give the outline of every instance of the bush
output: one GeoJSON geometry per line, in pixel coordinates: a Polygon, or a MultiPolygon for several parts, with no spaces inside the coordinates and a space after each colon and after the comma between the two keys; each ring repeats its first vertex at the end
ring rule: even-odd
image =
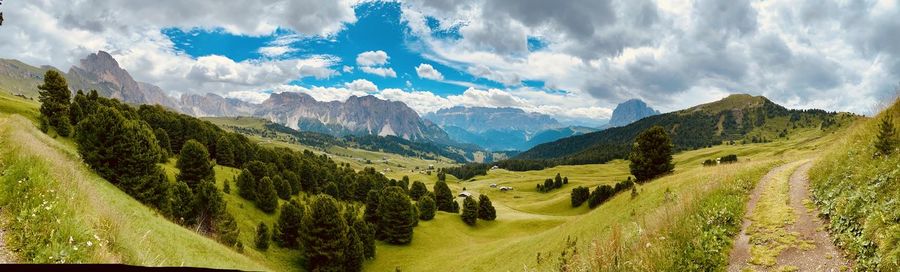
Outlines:
{"type": "Polygon", "coordinates": [[[265,251],[269,248],[269,241],[270,239],[268,227],[266,224],[261,222],[257,228],[257,234],[255,240],[255,244],[256,248],[265,251]]]}
{"type": "Polygon", "coordinates": [[[720,158],[720,163],[733,163],[738,161],[738,159],[737,155],[733,154],[729,154],[731,155],[727,155],[720,158]]]}
{"type": "Polygon", "coordinates": [[[468,225],[474,226],[478,217],[478,205],[475,200],[471,197],[466,197],[464,201],[463,207],[463,211],[461,217],[462,221],[468,225]]]}

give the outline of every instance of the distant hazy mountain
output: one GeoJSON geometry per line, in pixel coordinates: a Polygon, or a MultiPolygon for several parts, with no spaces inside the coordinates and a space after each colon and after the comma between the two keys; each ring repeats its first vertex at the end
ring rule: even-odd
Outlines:
{"type": "Polygon", "coordinates": [[[638,99],[631,99],[617,105],[612,114],[608,127],[617,127],[627,125],[643,118],[659,114],[659,112],[650,107],[644,102],[638,99]]]}
{"type": "Polygon", "coordinates": [[[454,141],[474,144],[490,150],[525,150],[538,144],[578,134],[594,131],[594,129],[583,127],[566,127],[549,115],[537,113],[531,113],[515,108],[462,107],[458,106],[427,114],[425,118],[432,121],[442,127],[454,141]]]}
{"type": "Polygon", "coordinates": [[[270,98],[258,105],[253,115],[302,131],[313,131],[336,135],[364,135],[397,136],[407,140],[420,141],[428,140],[443,143],[449,142],[449,138],[446,133],[437,126],[429,121],[421,119],[415,111],[401,102],[382,100],[372,96],[366,96],[362,97],[352,96],[344,102],[333,101],[329,102],[321,102],[304,93],[286,93],[272,94],[270,98]]]}

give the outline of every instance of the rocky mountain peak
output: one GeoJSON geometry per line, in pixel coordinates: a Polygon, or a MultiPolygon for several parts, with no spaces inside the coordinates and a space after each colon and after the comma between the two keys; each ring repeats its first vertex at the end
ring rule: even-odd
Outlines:
{"type": "Polygon", "coordinates": [[[613,127],[623,126],[646,117],[659,114],[658,111],[648,106],[646,103],[639,99],[631,99],[617,105],[612,114],[609,125],[613,127]]]}

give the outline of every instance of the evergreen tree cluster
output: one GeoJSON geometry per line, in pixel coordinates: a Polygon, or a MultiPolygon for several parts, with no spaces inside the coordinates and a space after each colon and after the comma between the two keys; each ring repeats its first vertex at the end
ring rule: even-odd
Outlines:
{"type": "Polygon", "coordinates": [[[537,184],[537,191],[546,193],[556,189],[562,188],[563,185],[568,184],[568,177],[562,177],[558,172],[555,177],[551,179],[551,178],[546,179],[542,184],[537,184]]]}
{"type": "MultiPolygon", "coordinates": [[[[598,186],[589,194],[587,201],[590,209],[592,209],[604,203],[619,193],[633,189],[635,184],[630,177],[627,180],[619,182],[614,186],[604,185],[598,186]]],[[[587,188],[580,187],[574,189],[572,194],[573,200],[573,207],[577,207],[584,202],[583,200],[575,206],[575,197],[576,193],[575,190],[578,190],[579,199],[585,191],[586,193],[587,188]]]]}
{"type": "Polygon", "coordinates": [[[66,137],[70,135],[72,128],[72,124],[70,118],[70,99],[71,95],[65,78],[58,71],[51,69],[46,72],[44,76],[44,83],[38,86],[39,92],[39,101],[42,103],[40,109],[42,129],[46,132],[46,128],[53,127],[59,135],[66,137]]]}
{"type": "Polygon", "coordinates": [[[581,205],[586,201],[587,201],[591,193],[589,188],[581,186],[572,189],[571,196],[571,204],[574,209],[574,207],[578,207],[581,205]]]}

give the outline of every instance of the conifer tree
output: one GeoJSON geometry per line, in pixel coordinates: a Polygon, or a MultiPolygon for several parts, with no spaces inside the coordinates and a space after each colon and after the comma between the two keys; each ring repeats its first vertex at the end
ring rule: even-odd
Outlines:
{"type": "Polygon", "coordinates": [[[491,201],[487,195],[482,194],[479,196],[478,207],[478,218],[484,220],[491,221],[496,219],[496,211],[493,206],[491,201]]]}
{"type": "Polygon", "coordinates": [[[378,210],[380,198],[379,192],[375,190],[371,190],[367,193],[366,202],[366,206],[364,212],[364,217],[365,221],[373,225],[377,226],[379,219],[378,210]]]}
{"type": "Polygon", "coordinates": [[[407,244],[412,240],[413,228],[416,218],[411,215],[412,205],[407,194],[402,189],[397,186],[390,186],[383,189],[380,196],[377,213],[378,213],[378,220],[376,234],[379,239],[391,244],[407,244]]]}
{"type": "Polygon", "coordinates": [[[299,248],[300,238],[300,233],[302,225],[302,221],[304,216],[304,210],[302,206],[295,201],[291,201],[287,204],[282,206],[281,212],[275,227],[275,239],[281,247],[294,249],[299,248]]]}
{"type": "Polygon", "coordinates": [[[272,179],[268,177],[264,177],[257,185],[256,196],[256,201],[257,207],[267,213],[273,213],[278,206],[278,198],[272,179]]]}
{"type": "Polygon", "coordinates": [[[161,154],[164,154],[160,160],[161,163],[166,163],[172,154],[170,139],[167,132],[161,128],[156,128],[154,131],[154,135],[156,136],[157,142],[161,150],[161,154]]]}
{"type": "Polygon", "coordinates": [[[217,139],[215,148],[216,154],[215,153],[216,163],[220,165],[230,166],[234,167],[236,164],[233,145],[231,141],[227,135],[222,135],[217,139]]]}
{"type": "Polygon", "coordinates": [[[48,125],[54,127],[59,135],[64,136],[68,136],[72,129],[70,121],[69,110],[71,93],[70,92],[66,80],[58,71],[51,69],[46,72],[44,76],[44,83],[38,86],[39,92],[39,100],[41,103],[40,111],[42,119],[46,120],[48,125]]]}
{"type": "Polygon", "coordinates": [[[410,190],[409,191],[410,197],[414,200],[418,201],[422,196],[428,193],[427,187],[426,186],[423,182],[419,181],[414,181],[411,186],[410,190]]]}
{"type": "Polygon", "coordinates": [[[344,252],[345,258],[343,271],[361,271],[363,262],[366,259],[364,245],[360,238],[360,236],[355,229],[351,227],[349,230],[349,234],[347,238],[348,247],[346,247],[344,252]]]}
{"type": "Polygon", "coordinates": [[[417,202],[419,213],[419,219],[426,221],[433,219],[435,215],[436,209],[436,205],[434,199],[430,195],[426,194],[427,195],[421,197],[417,202]]]}
{"type": "Polygon", "coordinates": [[[268,227],[265,223],[261,222],[257,228],[257,233],[255,241],[256,248],[266,252],[269,246],[269,241],[270,239],[268,227]]]}
{"type": "Polygon", "coordinates": [[[631,172],[636,178],[638,182],[645,182],[654,178],[660,175],[672,172],[674,168],[672,161],[672,147],[671,139],[663,128],[659,126],[654,126],[649,129],[639,134],[635,140],[630,157],[630,168],[631,172]]]}
{"type": "Polygon", "coordinates": [[[235,219],[231,214],[227,212],[222,212],[216,220],[214,232],[216,233],[216,238],[222,243],[229,246],[236,246],[240,235],[240,230],[235,219]]]}
{"type": "Polygon", "coordinates": [[[437,181],[434,186],[435,201],[437,206],[437,209],[441,211],[454,212],[452,204],[453,200],[453,194],[446,182],[437,181]]]}
{"type": "Polygon", "coordinates": [[[216,187],[212,181],[202,180],[193,190],[195,199],[194,202],[197,219],[201,229],[208,230],[213,230],[215,221],[225,212],[225,202],[220,191],[216,187]]]}
{"type": "Polygon", "coordinates": [[[307,265],[306,270],[311,271],[340,271],[344,269],[345,255],[344,250],[349,244],[346,238],[349,234],[349,228],[340,213],[340,209],[337,202],[333,197],[326,195],[318,195],[313,201],[309,211],[303,221],[303,239],[304,253],[307,265]]]}
{"type": "Polygon", "coordinates": [[[883,117],[878,125],[878,131],[875,146],[877,150],[879,155],[891,155],[896,147],[898,141],[896,132],[895,128],[893,124],[893,119],[889,112],[886,112],[884,117],[883,117]]]}
{"type": "Polygon", "coordinates": [[[465,198],[463,206],[463,209],[461,217],[462,219],[467,225],[474,226],[478,217],[478,205],[474,199],[470,196],[465,198]]]}
{"type": "Polygon", "coordinates": [[[176,166],[180,171],[177,176],[177,180],[185,182],[194,189],[202,181],[215,181],[213,166],[209,158],[209,154],[206,147],[201,143],[193,139],[188,141],[182,146],[176,166]]]}
{"type": "Polygon", "coordinates": [[[375,243],[375,232],[374,227],[370,224],[364,221],[357,218],[353,223],[352,227],[356,232],[359,238],[363,245],[364,253],[365,258],[370,259],[375,257],[375,252],[376,248],[375,243]]]}
{"type": "Polygon", "coordinates": [[[238,187],[238,191],[239,195],[245,199],[252,201],[256,201],[256,180],[252,173],[248,169],[243,169],[236,179],[236,186],[238,187]]]}
{"type": "Polygon", "coordinates": [[[195,218],[195,207],[194,203],[195,199],[193,193],[188,185],[181,181],[176,181],[172,189],[171,211],[173,219],[185,225],[192,225],[195,218]]]}
{"type": "Polygon", "coordinates": [[[287,180],[284,179],[280,176],[275,176],[272,180],[272,181],[276,188],[276,190],[278,197],[284,200],[289,200],[291,195],[292,190],[290,185],[287,180]]]}

